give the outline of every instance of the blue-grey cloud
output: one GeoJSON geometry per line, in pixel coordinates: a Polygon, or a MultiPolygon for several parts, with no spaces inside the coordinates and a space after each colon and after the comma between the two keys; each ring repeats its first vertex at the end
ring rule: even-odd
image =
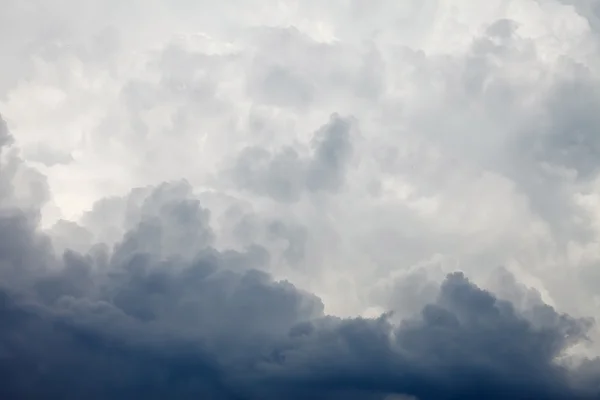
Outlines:
{"type": "Polygon", "coordinates": [[[22,163],[5,125],[0,123],[0,380],[0,398],[24,398],[423,399],[517,398],[554,399],[599,398],[600,363],[594,358],[572,366],[563,359],[572,344],[584,346],[589,322],[556,311],[587,315],[597,300],[597,164],[598,81],[593,68],[597,60],[587,46],[597,40],[596,0],[498,1],[481,6],[465,2],[379,0],[373,3],[301,1],[293,11],[269,1],[230,1],[210,6],[211,13],[191,13],[188,2],[155,2],[149,7],[91,0],[48,8],[38,1],[25,8],[10,0],[0,16],[0,47],[8,60],[0,84],[2,107],[18,135],[23,157],[47,172],[60,210],[75,215],[100,196],[131,191],[127,196],[101,199],[80,222],[61,221],[46,234],[37,226],[43,204],[50,196],[43,176],[22,163]],[[509,273],[493,283],[493,293],[480,289],[460,273],[441,278],[458,264],[476,282],[501,263],[522,274],[513,282],[509,273]],[[356,314],[371,306],[398,312],[376,318],[336,318],[327,313],[356,314]],[[229,177],[212,169],[234,153],[229,177]],[[540,293],[517,287],[522,278],[540,289],[540,293]],[[357,119],[335,116],[323,123],[333,110],[357,119]],[[191,181],[160,182],[184,177],[191,181]],[[362,135],[352,134],[360,123],[362,135]]]}
{"type": "MultiPolygon", "coordinates": [[[[57,398],[65,399],[194,398],[223,399],[383,399],[402,394],[424,400],[467,399],[598,399],[598,361],[590,360],[578,368],[566,367],[557,360],[571,345],[584,341],[590,322],[563,315],[541,302],[521,311],[476,286],[460,273],[448,275],[432,300],[416,315],[396,325],[387,314],[374,318],[339,318],[327,315],[319,298],[284,281],[277,281],[261,270],[270,261],[267,251],[253,246],[246,251],[216,250],[208,212],[194,199],[186,182],[174,182],[138,191],[138,203],[130,205],[128,230],[113,247],[98,242],[85,252],[68,251],[56,254],[49,238],[37,228],[37,219],[17,208],[2,208],[0,222],[0,397],[8,399],[57,398]]],[[[319,159],[330,160],[338,157],[325,150],[319,159]]]]}

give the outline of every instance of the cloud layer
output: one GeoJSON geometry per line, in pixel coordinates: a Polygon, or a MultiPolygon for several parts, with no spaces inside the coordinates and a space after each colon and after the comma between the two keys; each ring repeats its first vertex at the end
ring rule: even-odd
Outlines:
{"type": "Polygon", "coordinates": [[[491,1],[481,5],[460,1],[303,1],[148,2],[66,1],[49,8],[43,1],[7,1],[0,16],[0,50],[7,60],[0,78],[0,330],[0,398],[31,398],[388,399],[594,399],[600,396],[598,257],[600,245],[598,108],[600,87],[596,1],[491,1]]]}
{"type": "Polygon", "coordinates": [[[387,314],[376,318],[338,318],[326,315],[321,300],[285,281],[276,281],[260,269],[269,262],[266,250],[255,247],[244,252],[215,250],[208,212],[191,196],[188,182],[174,182],[129,195],[142,200],[127,212],[132,227],[111,250],[102,243],[92,246],[86,254],[67,250],[61,256],[54,253],[49,237],[37,230],[35,219],[14,208],[4,208],[0,219],[2,288],[0,293],[2,398],[192,398],[239,399],[262,398],[384,398],[396,394],[409,394],[421,399],[490,398],[535,398],[540,399],[595,398],[599,362],[593,360],[575,372],[556,360],[570,346],[584,339],[590,322],[569,317],[540,302],[523,312],[474,285],[461,273],[447,275],[436,298],[415,316],[394,325],[387,314]]]}

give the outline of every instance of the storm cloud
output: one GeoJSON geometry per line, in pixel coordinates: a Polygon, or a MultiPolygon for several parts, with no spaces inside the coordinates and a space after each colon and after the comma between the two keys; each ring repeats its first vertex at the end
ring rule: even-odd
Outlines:
{"type": "Polygon", "coordinates": [[[130,209],[129,228],[113,247],[97,242],[84,254],[69,250],[56,255],[47,236],[25,215],[18,211],[0,216],[2,290],[0,294],[0,344],[1,396],[8,399],[35,398],[209,398],[220,399],[331,398],[382,399],[395,394],[413,395],[420,399],[495,398],[535,399],[596,398],[598,389],[575,379],[577,372],[557,360],[569,347],[584,339],[590,321],[571,318],[542,303],[519,313],[512,305],[473,285],[461,272],[446,276],[437,296],[421,312],[394,325],[387,313],[375,318],[340,318],[326,315],[321,299],[285,281],[276,281],[260,269],[269,261],[266,251],[219,251],[213,247],[209,213],[192,195],[187,182],[173,182],[146,189],[137,206],[130,209]]]}
{"type": "Polygon", "coordinates": [[[359,400],[600,399],[600,290],[600,183],[598,15],[596,0],[376,1],[259,0],[118,2],[111,0],[67,0],[50,6],[41,1],[5,0],[0,13],[0,113],[0,399],[355,399],[359,400]]]}

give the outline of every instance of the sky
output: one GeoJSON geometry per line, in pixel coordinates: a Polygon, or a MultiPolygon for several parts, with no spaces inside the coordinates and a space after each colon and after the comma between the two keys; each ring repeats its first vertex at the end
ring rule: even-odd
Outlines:
{"type": "Polygon", "coordinates": [[[0,0],[0,397],[8,399],[354,399],[359,400],[600,399],[600,179],[600,0],[285,0],[53,0],[0,0]]]}

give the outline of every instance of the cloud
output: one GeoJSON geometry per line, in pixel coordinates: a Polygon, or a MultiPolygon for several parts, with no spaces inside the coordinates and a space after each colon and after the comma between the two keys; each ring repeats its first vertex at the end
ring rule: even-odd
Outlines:
{"type": "Polygon", "coordinates": [[[1,138],[0,144],[0,148],[7,145],[11,139],[6,122],[5,122],[3,118],[0,123],[0,140],[1,138]]]}
{"type": "Polygon", "coordinates": [[[0,357],[6,397],[82,397],[94,392],[96,397],[319,398],[594,398],[598,393],[600,329],[590,321],[598,318],[599,182],[596,104],[599,86],[597,18],[594,1],[492,0],[477,6],[471,1],[329,1],[226,0],[219,3],[156,0],[150,3],[87,0],[54,5],[6,0],[0,18],[0,51],[7,60],[0,81],[0,224],[0,285],[3,295],[2,312],[11,323],[0,329],[0,357]]]}
{"type": "Polygon", "coordinates": [[[275,280],[260,269],[269,261],[262,252],[213,249],[209,216],[183,181],[132,192],[126,220],[130,227],[112,249],[99,242],[83,254],[68,250],[61,255],[54,252],[49,240],[25,214],[0,215],[0,235],[6,239],[0,249],[0,270],[2,274],[0,309],[4,323],[0,329],[1,396],[8,398],[78,397],[106,398],[163,397],[232,399],[271,398],[381,398],[394,394],[426,399],[485,398],[595,398],[598,394],[588,375],[595,374],[593,361],[579,370],[565,367],[557,360],[570,346],[584,340],[590,322],[569,317],[540,302],[522,312],[474,285],[462,273],[448,274],[435,298],[414,316],[395,324],[386,313],[376,318],[339,318],[325,314],[321,299],[285,281],[275,280]],[[193,254],[181,250],[195,249],[193,254]]]}
{"type": "MultiPolygon", "coordinates": [[[[384,318],[347,320],[320,316],[319,301],[285,283],[275,283],[259,273],[223,273],[216,265],[201,260],[178,273],[139,271],[153,266],[137,263],[137,271],[129,272],[127,267],[104,289],[113,301],[83,297],[62,287],[63,298],[50,307],[21,304],[4,291],[2,304],[3,326],[3,395],[9,398],[55,396],[68,399],[83,396],[121,398],[142,396],[190,398],[201,396],[212,398],[335,398],[341,395],[356,399],[381,398],[388,393],[408,393],[422,399],[443,399],[485,396],[489,398],[595,398],[597,392],[587,393],[571,387],[568,371],[556,364],[554,358],[572,341],[578,339],[585,325],[547,308],[532,311],[542,324],[536,325],[514,311],[510,304],[497,301],[492,295],[473,286],[461,275],[448,276],[436,303],[426,306],[419,317],[393,328],[384,318]]],[[[65,283],[76,271],[69,271],[59,280],[65,283]]]]}
{"type": "Polygon", "coordinates": [[[311,140],[312,154],[307,157],[302,157],[293,147],[286,147],[273,155],[266,149],[255,147],[250,147],[243,149],[230,173],[237,187],[244,188],[261,195],[266,195],[278,201],[287,202],[294,202],[299,200],[304,192],[335,192],[341,189],[345,178],[346,167],[352,152],[351,136],[352,120],[342,118],[334,113],[326,125],[320,127],[311,140]]]}

